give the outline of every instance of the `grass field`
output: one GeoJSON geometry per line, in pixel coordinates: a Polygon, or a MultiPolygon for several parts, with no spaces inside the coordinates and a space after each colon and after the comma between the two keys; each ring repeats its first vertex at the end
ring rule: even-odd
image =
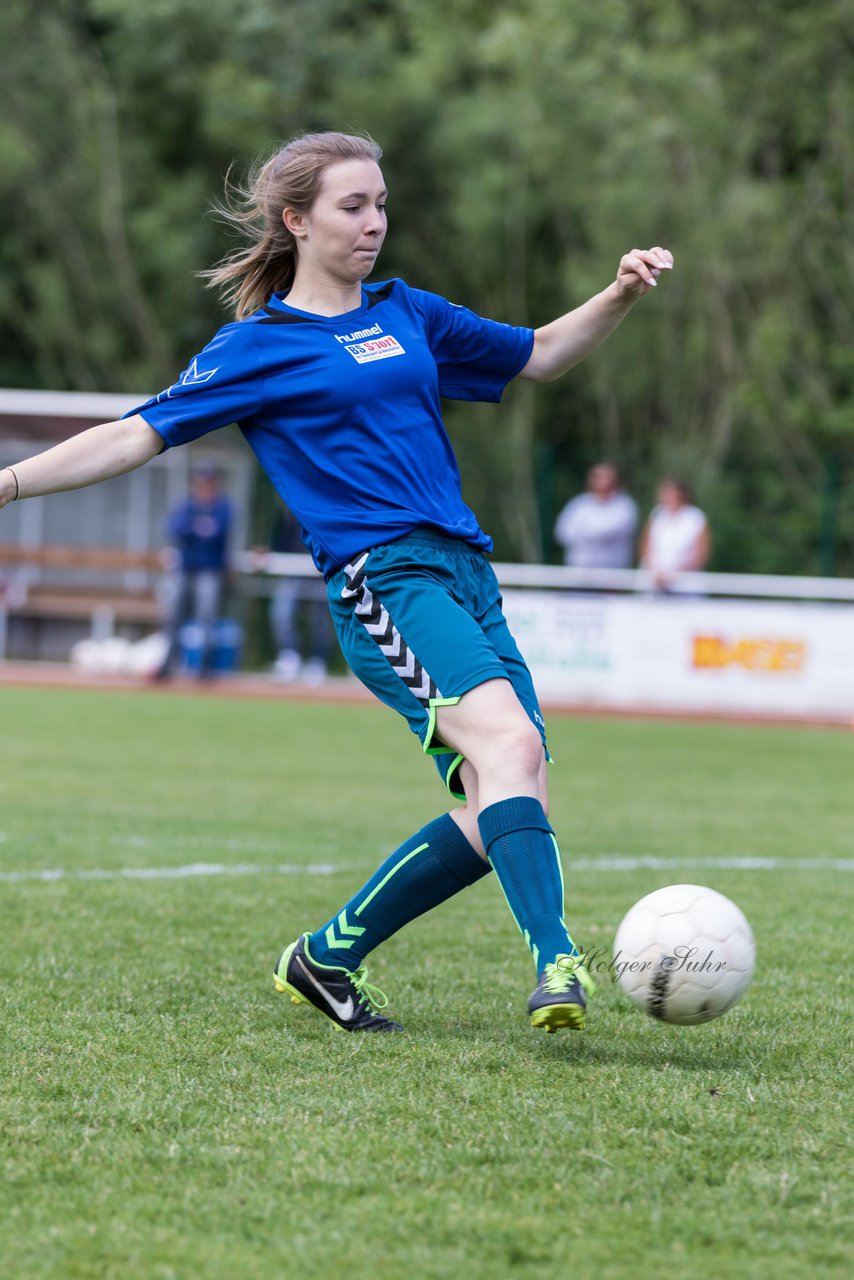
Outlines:
{"type": "Polygon", "coordinates": [[[389,941],[372,959],[370,971],[409,1030],[405,1037],[348,1037],[272,992],[271,967],[284,942],[327,917],[386,852],[442,808],[442,789],[403,725],[379,708],[187,697],[178,694],[0,689],[0,899],[2,903],[2,1162],[0,1269],[5,1280],[264,1280],[287,1277],[639,1280],[663,1276],[782,1280],[851,1275],[850,1074],[854,736],[830,731],[552,719],[553,817],[565,851],[570,925],[584,946],[608,946],[627,906],[653,888],[684,879],[709,884],[736,899],[752,922],[758,945],[757,978],[742,1003],[717,1023],[678,1029],[646,1020],[605,980],[584,1034],[536,1035],[525,1024],[531,962],[491,878],[389,941]],[[212,863],[196,876],[128,875],[212,863]],[[65,873],[52,879],[25,877],[47,868],[65,873]]]}

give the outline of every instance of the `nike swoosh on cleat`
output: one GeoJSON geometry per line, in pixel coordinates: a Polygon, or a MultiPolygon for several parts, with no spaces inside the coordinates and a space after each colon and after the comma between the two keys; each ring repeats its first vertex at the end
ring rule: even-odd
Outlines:
{"type": "Polygon", "coordinates": [[[350,1020],[354,1017],[355,1007],[351,996],[344,1001],[340,1001],[330,994],[317,980],[308,969],[299,955],[296,960],[304,975],[338,1016],[343,1020],[350,1020]]]}

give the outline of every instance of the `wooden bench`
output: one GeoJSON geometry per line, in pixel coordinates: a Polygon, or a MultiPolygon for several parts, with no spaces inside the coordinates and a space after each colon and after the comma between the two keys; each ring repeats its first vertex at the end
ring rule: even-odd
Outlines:
{"type": "Polygon", "coordinates": [[[157,627],[163,615],[153,583],[164,571],[160,555],[155,552],[135,552],[110,548],[75,547],[52,545],[27,547],[14,544],[0,544],[0,584],[5,580],[5,588],[0,590],[0,613],[5,615],[0,626],[0,657],[5,655],[8,620],[21,618],[35,623],[85,623],[91,636],[100,639],[113,635],[117,625],[124,623],[147,627],[157,627]],[[76,577],[76,582],[62,581],[69,575],[76,577]]]}

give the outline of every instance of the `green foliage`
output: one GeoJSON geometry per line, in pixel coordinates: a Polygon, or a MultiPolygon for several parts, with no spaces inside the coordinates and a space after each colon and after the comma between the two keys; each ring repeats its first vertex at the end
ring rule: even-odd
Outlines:
{"type": "Polygon", "coordinates": [[[271,969],[281,945],[326,916],[400,839],[431,817],[443,794],[415,740],[380,707],[180,696],[4,689],[0,767],[7,797],[0,850],[3,872],[63,868],[65,879],[2,883],[2,1042],[0,1234],[4,1280],[255,1280],[343,1271],[354,1280],[552,1280],[567,1274],[625,1280],[652,1274],[784,1280],[851,1275],[848,1061],[850,1057],[850,785],[854,739],[839,732],[553,719],[553,816],[566,853],[571,928],[587,947],[607,949],[630,903],[665,882],[701,879],[736,899],[758,938],[758,974],[742,1002],[721,1020],[696,1029],[660,1026],[634,1010],[603,974],[585,1034],[534,1035],[525,1017],[531,962],[495,882],[486,880],[404,930],[370,958],[371,971],[408,1027],[406,1037],[350,1038],[272,992],[271,969]],[[175,878],[81,878],[86,871],[176,867],[224,863],[234,874],[175,878]],[[778,870],[721,868],[714,860],[741,856],[778,859],[778,870]],[[614,869],[614,856],[663,860],[663,869],[614,869]],[[339,868],[329,876],[308,873],[316,862],[339,868]]]}
{"type": "Polygon", "coordinates": [[[392,230],[381,268],[513,323],[541,324],[606,285],[622,251],[662,241],[676,252],[677,270],[590,362],[548,389],[512,388],[505,411],[450,406],[448,418],[469,496],[505,556],[551,553],[549,530],[556,507],[581,485],[585,466],[605,453],[619,460],[644,506],[663,468],[686,471],[715,520],[716,567],[809,572],[834,562],[838,571],[854,572],[854,452],[854,346],[850,59],[854,29],[845,0],[688,3],[683,0],[604,0],[597,4],[510,0],[377,0],[355,9],[343,0],[150,0],[46,0],[38,6],[9,0],[0,13],[0,39],[16,53],[0,83],[0,188],[11,215],[0,238],[1,381],[24,385],[146,389],[161,386],[210,335],[219,315],[193,275],[227,248],[221,229],[205,213],[232,162],[241,170],[293,132],[316,127],[367,129],[382,141],[391,191],[392,230]],[[830,455],[839,469],[839,499],[829,505],[825,482],[830,455]]]}

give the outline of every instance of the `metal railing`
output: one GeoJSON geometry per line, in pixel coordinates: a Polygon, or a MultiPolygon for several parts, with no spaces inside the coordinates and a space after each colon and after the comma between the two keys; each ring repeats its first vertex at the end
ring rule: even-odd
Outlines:
{"type": "MultiPolygon", "coordinates": [[[[772,575],[686,572],[678,576],[678,593],[714,597],[841,602],[854,602],[854,579],[772,575]]],[[[638,594],[648,595],[656,591],[653,575],[641,569],[582,569],[563,566],[493,562],[493,567],[503,588],[638,594]]],[[[296,577],[317,577],[317,571],[308,555],[277,553],[260,554],[250,551],[237,554],[234,565],[239,573],[260,578],[285,576],[296,577]]]]}

